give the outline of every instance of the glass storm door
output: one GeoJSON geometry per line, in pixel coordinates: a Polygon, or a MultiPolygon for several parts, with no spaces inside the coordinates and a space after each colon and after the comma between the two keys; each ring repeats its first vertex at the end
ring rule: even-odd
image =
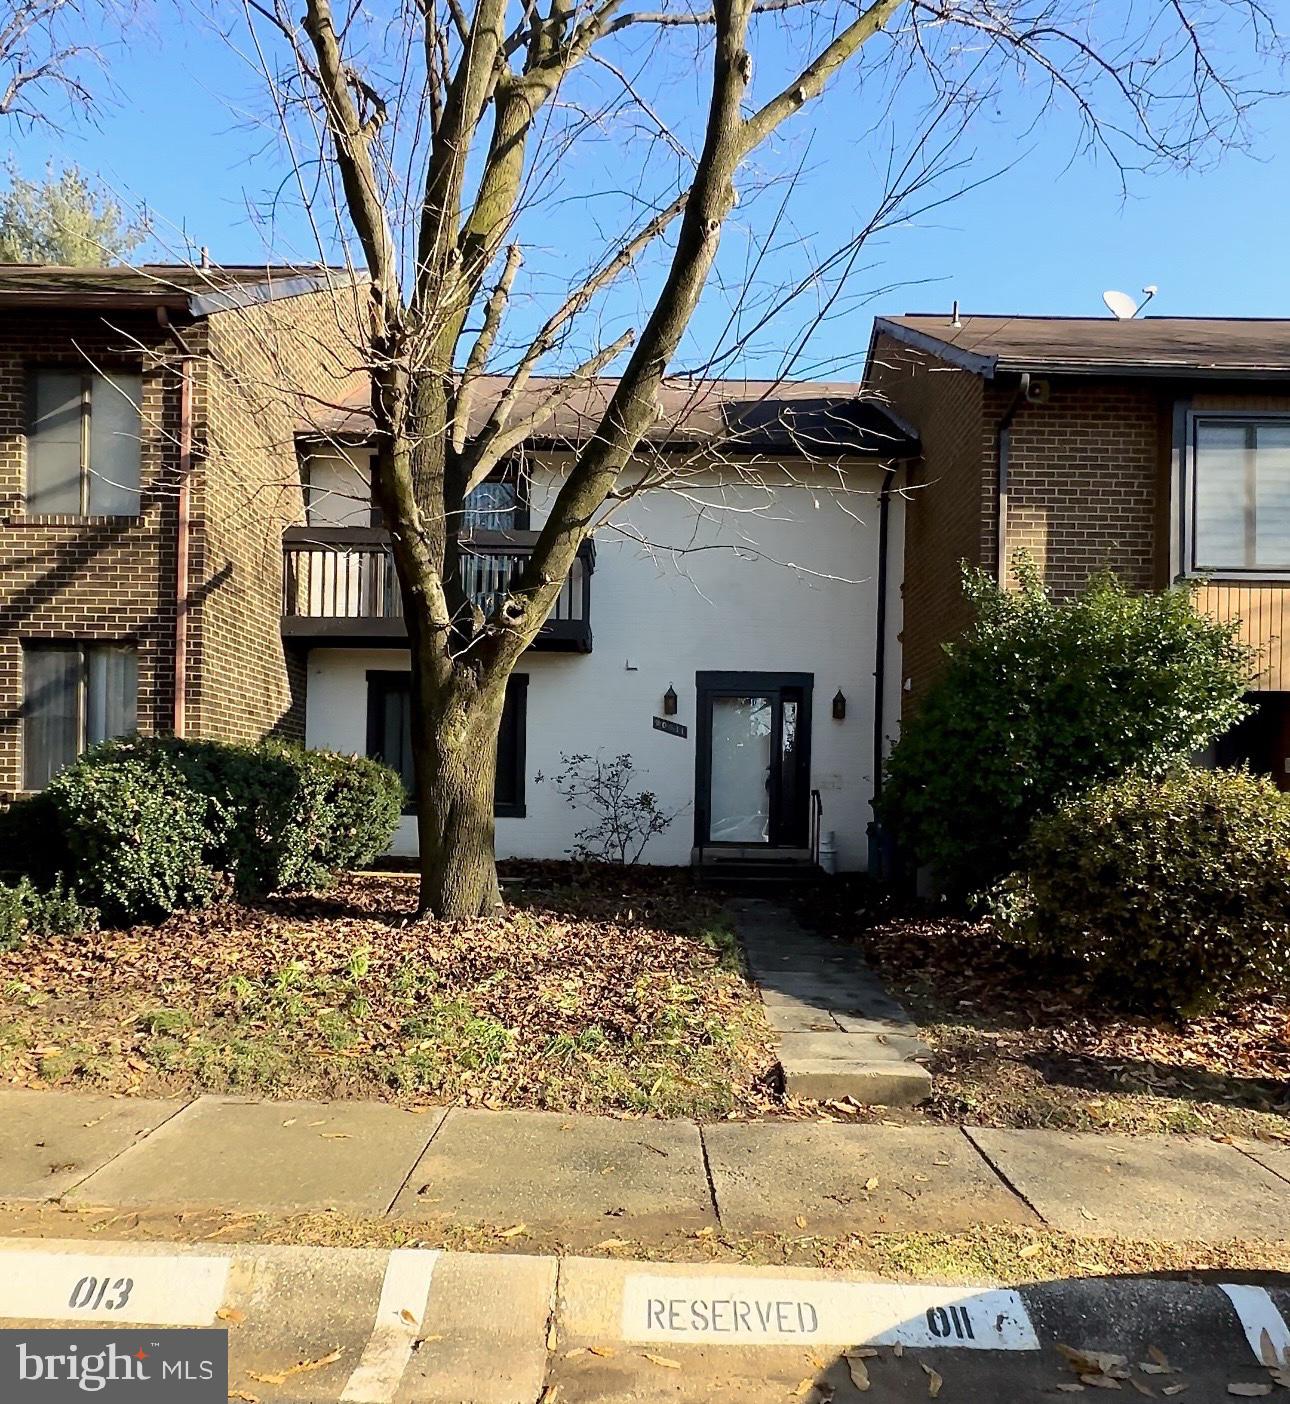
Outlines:
{"type": "Polygon", "coordinates": [[[701,844],[798,847],[807,844],[809,783],[809,711],[810,679],[801,675],[735,674],[699,674],[698,821],[697,841],[701,844]]]}

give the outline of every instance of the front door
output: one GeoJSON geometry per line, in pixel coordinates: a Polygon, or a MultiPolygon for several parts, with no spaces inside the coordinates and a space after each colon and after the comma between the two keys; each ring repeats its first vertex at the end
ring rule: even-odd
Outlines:
{"type": "Polygon", "coordinates": [[[700,846],[721,845],[806,848],[808,841],[809,769],[811,675],[728,672],[697,673],[698,715],[696,841],[700,846]]]}

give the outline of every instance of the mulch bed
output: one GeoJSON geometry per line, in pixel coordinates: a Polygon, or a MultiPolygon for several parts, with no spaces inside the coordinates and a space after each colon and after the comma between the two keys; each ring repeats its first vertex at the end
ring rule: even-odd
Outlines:
{"type": "Polygon", "coordinates": [[[1284,996],[1253,997],[1221,1013],[1184,1022],[1125,1014],[1073,969],[1047,965],[996,939],[987,925],[953,918],[884,896],[862,881],[843,881],[804,902],[801,915],[818,929],[855,943],[924,1028],[933,1047],[934,1100],[927,1111],[944,1119],[1000,1126],[1045,1125],[1080,1129],[1153,1130],[1290,1138],[1290,1000],[1284,996]]]}
{"type": "Polygon", "coordinates": [[[755,993],[743,977],[715,905],[696,892],[685,874],[531,864],[520,867],[507,912],[491,920],[413,923],[416,883],[404,877],[356,874],[325,894],[287,897],[252,906],[228,903],[145,927],[36,941],[0,957],[0,1076],[17,1085],[84,1084],[133,1093],[236,1089],[283,1096],[382,1096],[495,1105],[702,1115],[760,1111],[772,1098],[765,1079],[775,1060],[755,993]]]}

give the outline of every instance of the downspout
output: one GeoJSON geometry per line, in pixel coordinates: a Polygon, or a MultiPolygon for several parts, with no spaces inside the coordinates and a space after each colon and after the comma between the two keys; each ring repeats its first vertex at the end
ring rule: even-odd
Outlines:
{"type": "Polygon", "coordinates": [[[996,513],[998,525],[996,567],[996,578],[1000,588],[1006,588],[1008,556],[1007,537],[1008,505],[1008,474],[1011,428],[1014,418],[1028,396],[1030,385],[1030,372],[1022,372],[1015,393],[997,427],[997,472],[996,513]]]}
{"type": "Polygon", "coordinates": [[[872,805],[873,817],[868,827],[869,840],[868,869],[871,876],[884,876],[885,865],[883,860],[881,826],[876,812],[883,781],[884,717],[888,581],[888,548],[890,525],[890,494],[896,470],[887,467],[879,497],[878,560],[876,595],[875,683],[874,704],[872,805]]]}
{"type": "Polygon", "coordinates": [[[173,735],[182,739],[186,730],[186,714],[189,594],[188,587],[192,452],[192,380],[191,365],[196,357],[182,335],[172,323],[165,308],[158,307],[159,323],[180,352],[179,459],[179,475],[177,492],[175,607],[173,735]]]}

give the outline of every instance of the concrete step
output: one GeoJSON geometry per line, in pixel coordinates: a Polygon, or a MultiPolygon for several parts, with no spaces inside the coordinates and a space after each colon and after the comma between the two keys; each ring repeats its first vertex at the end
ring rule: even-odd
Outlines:
{"type": "Polygon", "coordinates": [[[916,1061],[930,1056],[931,1050],[920,1040],[912,1036],[890,1033],[852,1034],[839,1031],[835,1033],[786,1032],[778,1039],[781,1056],[797,1059],[855,1062],[916,1061]]]}
{"type": "Polygon", "coordinates": [[[930,1073],[917,1063],[893,1059],[864,1062],[833,1058],[804,1058],[781,1054],[780,1067],[785,1093],[792,1098],[816,1100],[839,1100],[850,1098],[867,1105],[896,1106],[915,1106],[931,1095],[932,1081],[930,1073]]]}

